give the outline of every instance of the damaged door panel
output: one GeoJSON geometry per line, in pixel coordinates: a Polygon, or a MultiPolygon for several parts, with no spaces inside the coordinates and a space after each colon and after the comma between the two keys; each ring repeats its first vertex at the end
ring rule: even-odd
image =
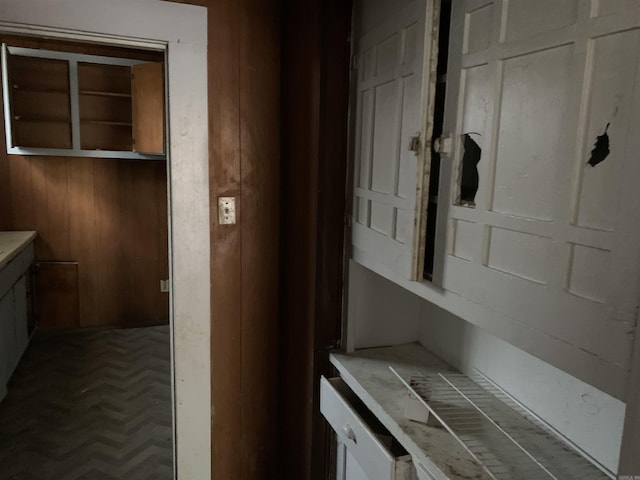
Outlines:
{"type": "Polygon", "coordinates": [[[514,321],[500,324],[490,318],[479,324],[551,364],[617,397],[623,396],[631,343],[628,332],[635,328],[635,313],[640,302],[640,242],[640,191],[636,185],[640,174],[640,136],[636,135],[640,116],[640,12],[635,2],[591,8],[590,2],[542,0],[538,2],[461,0],[452,4],[451,36],[443,133],[453,138],[451,155],[443,156],[439,189],[438,229],[448,231],[444,265],[434,265],[434,271],[442,270],[443,288],[514,321]],[[456,245],[474,245],[473,255],[458,255],[456,245]],[[564,352],[554,357],[548,353],[556,347],[564,352]],[[607,375],[595,373],[596,364],[607,371],[607,375]],[[527,333],[520,332],[519,325],[526,325],[527,333]],[[536,334],[536,342],[526,340],[536,334]]]}
{"type": "Polygon", "coordinates": [[[461,164],[460,181],[460,191],[459,206],[475,207],[475,197],[478,191],[479,181],[478,165],[481,159],[482,154],[482,150],[478,144],[474,141],[469,133],[463,135],[464,152],[461,164]]]}
{"type": "Polygon", "coordinates": [[[592,151],[591,152],[591,156],[587,163],[589,166],[594,167],[606,159],[610,152],[609,145],[609,137],[607,132],[609,127],[610,123],[608,123],[603,134],[598,136],[596,142],[592,151]]]}

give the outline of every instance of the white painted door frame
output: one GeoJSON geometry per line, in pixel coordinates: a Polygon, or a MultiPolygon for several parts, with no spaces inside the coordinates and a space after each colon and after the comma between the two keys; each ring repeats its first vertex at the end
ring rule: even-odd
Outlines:
{"type": "Polygon", "coordinates": [[[207,8],[154,0],[3,0],[0,4],[0,32],[19,34],[166,51],[168,121],[167,125],[168,137],[169,240],[171,289],[170,302],[175,461],[176,478],[180,480],[203,480],[211,478],[210,283],[210,264],[207,96],[207,8]]]}

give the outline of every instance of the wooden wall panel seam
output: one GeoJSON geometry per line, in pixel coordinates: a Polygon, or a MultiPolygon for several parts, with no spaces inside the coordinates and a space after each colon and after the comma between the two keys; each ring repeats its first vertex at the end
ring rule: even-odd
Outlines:
{"type": "Polygon", "coordinates": [[[241,184],[240,175],[240,116],[239,107],[241,88],[239,80],[240,68],[239,28],[242,20],[240,1],[208,1],[209,35],[208,67],[209,75],[210,163],[212,252],[211,259],[212,362],[211,367],[212,385],[212,475],[214,479],[235,478],[242,479],[242,455],[243,451],[241,413],[242,392],[241,387],[242,352],[241,341],[242,322],[241,318],[242,306],[241,250],[242,232],[238,225],[219,226],[217,222],[217,195],[236,196],[237,221],[243,222],[243,207],[240,195],[241,184]]]}

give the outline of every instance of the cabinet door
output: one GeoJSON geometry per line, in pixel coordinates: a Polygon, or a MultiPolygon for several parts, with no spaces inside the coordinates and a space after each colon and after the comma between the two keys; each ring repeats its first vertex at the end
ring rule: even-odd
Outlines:
{"type": "Polygon", "coordinates": [[[36,280],[36,310],[38,318],[38,327],[43,330],[61,328],[80,328],[79,305],[78,267],[77,262],[38,262],[36,280]]]}
{"type": "Polygon", "coordinates": [[[6,393],[6,386],[11,370],[13,337],[14,333],[14,312],[13,291],[9,290],[0,300],[0,399],[2,399],[6,393]]]}
{"type": "Polygon", "coordinates": [[[14,310],[15,356],[13,360],[14,369],[26,348],[28,343],[28,317],[27,294],[27,276],[22,276],[14,286],[14,310]]]}
{"type": "Polygon", "coordinates": [[[164,63],[147,63],[132,66],[132,100],[133,124],[134,150],[139,153],[162,154],[165,150],[164,127],[164,63]]]}
{"type": "Polygon", "coordinates": [[[431,72],[431,60],[428,68],[424,69],[425,51],[430,52],[432,42],[425,35],[425,24],[428,18],[430,31],[435,17],[433,0],[362,0],[356,5],[355,24],[355,52],[357,67],[353,89],[356,123],[354,133],[354,201],[352,240],[355,261],[371,261],[406,278],[416,277],[417,254],[414,224],[422,192],[416,191],[423,183],[416,180],[423,175],[424,139],[430,136],[429,129],[423,126],[423,114],[427,100],[423,85],[423,71],[431,72]]]}
{"type": "Polygon", "coordinates": [[[3,69],[5,77],[3,88],[5,101],[5,122],[10,146],[45,148],[72,148],[69,69],[68,61],[15,55],[11,55],[4,45],[3,56],[4,64],[3,69]]]}
{"type": "Polygon", "coordinates": [[[640,119],[640,69],[640,5],[635,2],[594,2],[542,0],[537,2],[507,0],[453,2],[445,123],[444,131],[452,137],[452,151],[443,164],[438,229],[449,232],[443,287],[492,311],[492,325],[483,325],[518,346],[621,398],[629,364],[639,298],[640,228],[638,179],[640,175],[638,123],[640,119]],[[465,175],[476,176],[477,192],[473,203],[462,201],[465,175]]]}

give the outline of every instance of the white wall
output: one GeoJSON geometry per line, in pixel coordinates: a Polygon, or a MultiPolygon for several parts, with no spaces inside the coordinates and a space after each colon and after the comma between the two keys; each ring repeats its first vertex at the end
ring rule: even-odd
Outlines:
{"type": "Polygon", "coordinates": [[[417,341],[463,372],[469,374],[480,370],[614,473],[617,469],[626,404],[552,366],[426,301],[354,262],[350,262],[349,303],[350,345],[356,349],[417,341]]]}
{"type": "Polygon", "coordinates": [[[546,363],[424,300],[420,305],[419,342],[466,374],[472,374],[478,369],[548,422],[614,473],[617,469],[625,412],[624,403],[547,363],[546,363]]]}
{"type": "Polygon", "coordinates": [[[401,344],[416,341],[418,337],[418,328],[421,298],[406,290],[401,288],[380,276],[352,261],[349,266],[348,323],[347,350],[351,351],[355,348],[362,348],[370,346],[380,346],[401,344]]]}

